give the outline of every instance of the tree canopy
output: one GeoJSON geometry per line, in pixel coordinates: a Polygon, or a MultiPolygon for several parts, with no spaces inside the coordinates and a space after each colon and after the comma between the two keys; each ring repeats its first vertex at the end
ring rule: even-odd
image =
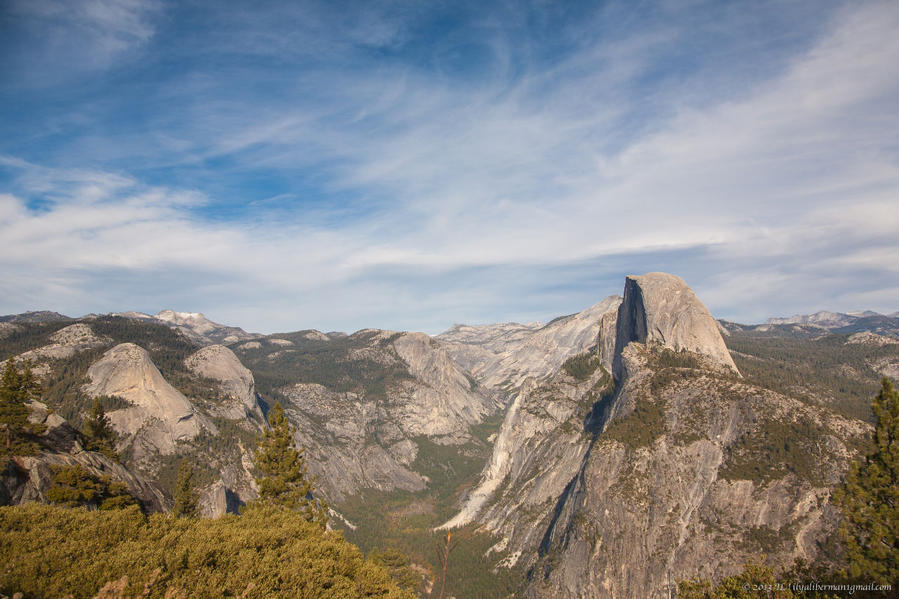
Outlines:
{"type": "Polygon", "coordinates": [[[852,464],[846,482],[834,491],[834,503],[842,509],[843,517],[840,532],[846,543],[848,560],[847,573],[853,579],[867,579],[882,583],[899,583],[899,394],[888,379],[884,377],[881,389],[872,404],[876,422],[873,438],[874,448],[863,461],[852,464]]]}
{"type": "Polygon", "coordinates": [[[41,427],[28,421],[29,410],[26,403],[39,397],[40,388],[31,370],[30,363],[26,362],[22,371],[17,368],[11,357],[6,363],[0,382],[0,436],[0,455],[23,455],[33,453],[36,445],[29,438],[38,433],[41,427]]]}
{"type": "Polygon", "coordinates": [[[178,475],[174,492],[174,504],[171,512],[174,517],[193,517],[197,516],[199,511],[198,498],[198,494],[194,485],[194,471],[187,459],[183,459],[179,467],[178,475]]]}
{"type": "Polygon", "coordinates": [[[100,397],[93,398],[91,410],[84,422],[83,431],[87,449],[99,452],[113,459],[117,459],[115,448],[116,435],[102,405],[102,401],[100,397]]]}
{"type": "Polygon", "coordinates": [[[327,506],[324,501],[313,497],[313,480],[309,478],[303,449],[297,450],[294,441],[295,428],[290,425],[280,403],[276,403],[267,417],[270,426],[259,441],[256,456],[256,466],[260,474],[257,478],[260,502],[289,508],[301,512],[306,520],[318,523],[323,527],[327,521],[327,506]]]}

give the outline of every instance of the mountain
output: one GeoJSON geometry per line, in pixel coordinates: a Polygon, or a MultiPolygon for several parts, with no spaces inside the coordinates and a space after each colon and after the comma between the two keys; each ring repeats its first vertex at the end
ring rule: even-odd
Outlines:
{"type": "Polygon", "coordinates": [[[206,318],[202,313],[184,312],[177,312],[166,308],[153,316],[139,312],[126,312],[111,314],[115,316],[119,316],[132,319],[162,323],[182,332],[189,338],[203,345],[212,344],[229,344],[257,338],[258,334],[249,333],[238,327],[229,326],[216,323],[206,318]]]}
{"type": "Polygon", "coordinates": [[[833,332],[849,334],[859,332],[870,332],[899,338],[899,312],[887,315],[868,310],[859,312],[841,313],[822,311],[809,315],[796,315],[786,318],[768,318],[763,326],[803,325],[833,332]]]}
{"type": "Polygon", "coordinates": [[[697,575],[713,579],[738,571],[750,557],[765,554],[769,564],[785,568],[796,558],[827,560],[825,545],[835,526],[836,515],[826,499],[871,429],[866,423],[757,385],[738,376],[732,360],[720,353],[724,343],[709,313],[681,280],[656,273],[626,279],[625,299],[619,312],[615,356],[615,393],[596,406],[595,434],[578,470],[552,509],[529,578],[527,597],[644,597],[664,591],[667,582],[697,575]],[[655,325],[642,327],[643,314],[655,325]]]}
{"type": "Polygon", "coordinates": [[[738,570],[748,558],[765,553],[772,565],[789,565],[796,556],[827,558],[823,548],[835,527],[835,514],[824,501],[870,428],[863,420],[838,413],[816,402],[776,392],[742,375],[709,311],[681,279],[661,272],[628,277],[616,310],[600,312],[592,351],[570,357],[548,376],[529,379],[514,392],[489,460],[475,486],[443,528],[475,525],[497,536],[490,553],[500,557],[500,567],[525,572],[527,597],[645,597],[660,592],[668,581],[699,575],[715,578],[738,570]]]}
{"type": "Polygon", "coordinates": [[[73,320],[69,317],[52,311],[30,311],[25,313],[0,316],[0,323],[8,322],[9,323],[24,323],[62,321],[73,320]]]}
{"type": "Polygon", "coordinates": [[[557,318],[543,327],[538,324],[524,325],[512,323],[475,326],[457,325],[435,338],[446,347],[448,353],[486,388],[508,391],[516,390],[528,377],[543,378],[557,371],[565,360],[596,345],[603,315],[615,311],[622,300],[619,296],[609,296],[600,302],[576,314],[557,318]]]}
{"type": "MultiPolygon", "coordinates": [[[[40,321],[15,323],[15,334],[0,336],[0,352],[20,364],[29,360],[43,388],[42,400],[77,430],[95,398],[100,398],[118,437],[116,448],[123,464],[134,475],[157,483],[167,492],[171,490],[180,460],[187,456],[193,463],[203,492],[200,499],[208,513],[217,513],[226,508],[233,510],[256,495],[254,479],[250,471],[255,437],[263,431],[264,422],[252,375],[225,346],[203,346],[156,319],[140,319],[111,316],[91,316],[78,321],[40,321]]],[[[168,505],[169,498],[152,504],[160,509],[168,505]]]]}
{"type": "Polygon", "coordinates": [[[773,568],[789,565],[795,557],[828,562],[837,515],[826,499],[864,443],[879,377],[899,375],[899,339],[891,334],[894,317],[867,312],[813,315],[753,326],[715,320],[683,279],[662,272],[626,277],[622,296],[612,295],[585,310],[541,324],[456,325],[437,336],[366,328],[350,335],[307,330],[262,336],[213,322],[198,313],[126,313],[77,319],[39,318],[0,321],[0,359],[30,360],[43,386],[42,403],[32,410],[53,432],[39,453],[3,474],[0,504],[42,498],[54,463],[79,464],[122,481],[151,509],[166,509],[181,458],[194,464],[206,516],[232,511],[257,495],[251,465],[268,406],[281,402],[304,451],[318,491],[335,509],[331,522],[366,551],[387,545],[403,548],[416,562],[433,566],[433,528],[462,529],[453,561],[465,574],[447,583],[454,597],[642,597],[660,593],[667,581],[698,575],[714,579],[737,571],[748,558],[764,555],[773,568]],[[119,437],[120,463],[82,449],[77,432],[93,398],[101,399],[119,437]]]}

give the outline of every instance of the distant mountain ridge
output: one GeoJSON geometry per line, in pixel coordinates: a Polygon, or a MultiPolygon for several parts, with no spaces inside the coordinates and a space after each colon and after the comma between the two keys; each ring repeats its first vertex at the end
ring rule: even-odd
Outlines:
{"type": "Polygon", "coordinates": [[[6,315],[0,316],[0,322],[16,323],[29,322],[48,322],[64,320],[73,320],[72,318],[56,312],[50,311],[28,311],[23,313],[6,315]]]}
{"type": "Polygon", "coordinates": [[[229,344],[254,339],[263,335],[253,333],[249,333],[239,327],[225,325],[211,321],[199,312],[180,312],[169,309],[165,309],[154,315],[131,311],[111,314],[111,315],[140,320],[146,320],[159,322],[182,332],[193,340],[205,345],[218,344],[229,344]]]}
{"type": "Polygon", "coordinates": [[[868,310],[844,313],[825,311],[820,311],[813,314],[801,315],[797,314],[790,317],[776,317],[767,319],[763,326],[804,325],[824,329],[835,333],[848,334],[863,332],[870,332],[885,335],[899,337],[899,312],[888,314],[883,314],[868,310]]]}

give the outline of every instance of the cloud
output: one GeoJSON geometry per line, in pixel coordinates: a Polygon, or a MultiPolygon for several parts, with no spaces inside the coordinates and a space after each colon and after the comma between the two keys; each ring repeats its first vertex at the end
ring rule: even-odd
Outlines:
{"type": "Polygon", "coordinates": [[[155,33],[154,21],[163,6],[155,0],[12,0],[4,5],[1,15],[5,21],[5,42],[0,42],[4,57],[0,62],[0,66],[7,75],[2,87],[41,87],[76,81],[87,72],[109,68],[125,56],[147,43],[155,33]]]}
{"type": "MultiPolygon", "coordinates": [[[[222,22],[236,60],[209,67],[225,51],[218,33],[201,42],[197,68],[175,73],[145,99],[129,95],[98,100],[113,115],[132,100],[140,117],[121,125],[89,115],[84,131],[51,146],[62,167],[33,158],[0,157],[9,184],[0,202],[3,256],[5,311],[51,306],[66,311],[189,309],[257,330],[378,326],[438,331],[455,321],[501,319],[536,320],[582,308],[620,289],[623,273],[663,269],[681,273],[718,315],[746,321],[816,308],[896,310],[899,296],[885,281],[895,278],[898,241],[899,140],[899,10],[890,2],[864,2],[822,9],[823,18],[807,23],[766,5],[769,22],[722,8],[647,18],[616,4],[558,31],[559,48],[549,49],[524,20],[484,14],[465,30],[485,33],[484,40],[435,35],[433,47],[425,45],[427,14],[375,11],[370,29],[357,30],[358,18],[339,22],[321,6],[304,14],[244,13],[246,28],[222,22]],[[753,36],[763,26],[788,37],[766,46],[753,36]],[[470,46],[479,48],[477,65],[449,56],[470,46]],[[688,38],[700,46],[685,55],[688,38]]],[[[97,27],[136,46],[151,45],[157,29],[138,4],[92,16],[97,27]]]]}

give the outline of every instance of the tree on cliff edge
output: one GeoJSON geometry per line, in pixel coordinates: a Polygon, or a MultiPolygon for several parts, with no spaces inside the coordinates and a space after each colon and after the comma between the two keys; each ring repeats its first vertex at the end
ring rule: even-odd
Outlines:
{"type": "Polygon", "coordinates": [[[30,368],[30,363],[26,362],[23,371],[19,371],[11,357],[6,363],[0,382],[0,436],[0,455],[23,455],[33,453],[37,447],[28,438],[39,433],[42,426],[28,422],[29,410],[26,403],[39,397],[40,388],[30,368]]]}
{"type": "Polygon", "coordinates": [[[268,421],[270,427],[259,441],[256,456],[256,466],[260,473],[257,482],[259,489],[259,501],[266,503],[297,510],[302,513],[305,519],[323,526],[327,523],[327,505],[320,499],[313,498],[313,480],[308,477],[307,468],[303,450],[296,450],[293,438],[296,429],[289,424],[280,403],[276,403],[269,414],[268,421]]]}
{"type": "Polygon", "coordinates": [[[881,583],[899,584],[899,394],[888,379],[884,377],[881,389],[873,403],[876,424],[873,438],[874,449],[863,461],[852,464],[846,482],[834,491],[834,503],[842,508],[843,518],[840,531],[847,545],[848,573],[851,578],[872,580],[881,583]]]}

